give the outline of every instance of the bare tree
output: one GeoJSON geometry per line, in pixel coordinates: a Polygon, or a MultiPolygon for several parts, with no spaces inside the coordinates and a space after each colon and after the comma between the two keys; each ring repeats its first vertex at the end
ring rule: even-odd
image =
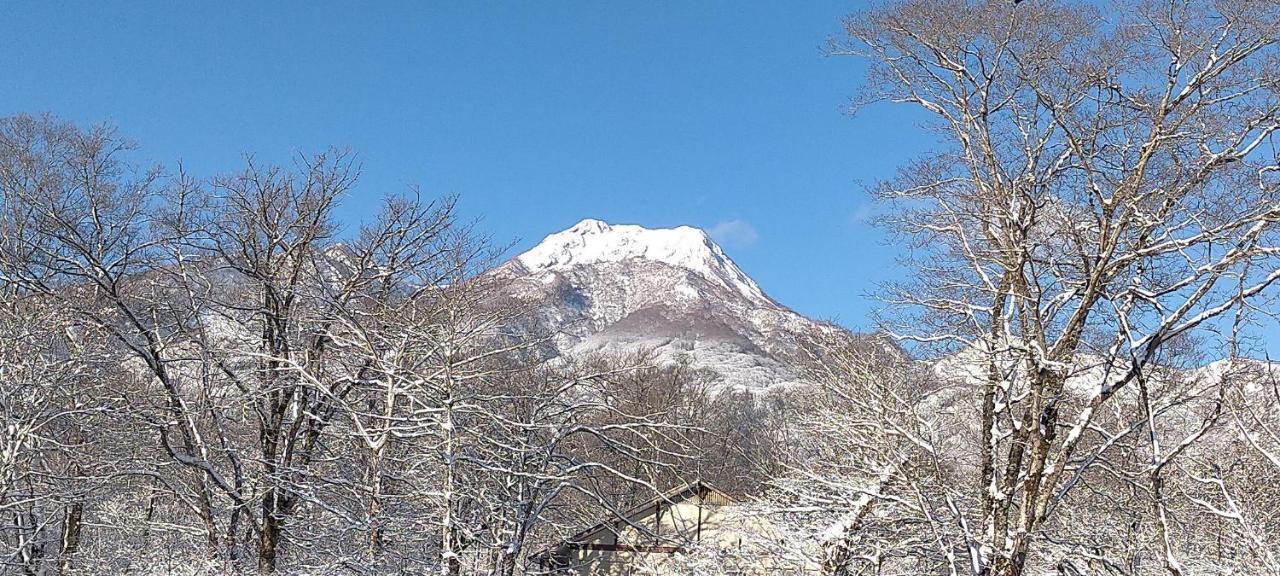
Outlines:
{"type": "Polygon", "coordinates": [[[43,306],[38,297],[16,298],[11,292],[0,315],[0,407],[3,411],[4,432],[0,444],[0,509],[6,519],[0,538],[3,544],[1,565],[26,574],[68,573],[83,535],[84,511],[91,492],[101,486],[102,479],[95,474],[110,476],[110,466],[92,461],[100,453],[91,428],[102,423],[100,415],[115,407],[108,403],[98,403],[92,392],[102,385],[92,381],[91,359],[69,337],[64,319],[55,311],[43,306]]]}
{"type": "Polygon", "coordinates": [[[417,193],[387,198],[378,217],[341,239],[335,209],[357,180],[357,164],[344,152],[299,157],[292,167],[263,166],[250,159],[239,173],[204,179],[133,164],[133,146],[106,127],[83,130],[48,116],[0,118],[0,333],[0,404],[8,431],[0,444],[0,511],[13,522],[0,530],[8,565],[34,574],[55,571],[336,572],[524,573],[530,552],[581,522],[583,507],[620,513],[612,488],[653,494],[684,454],[683,382],[634,359],[547,362],[528,309],[503,293],[505,278],[488,272],[498,251],[455,216],[454,198],[428,199],[417,193]],[[663,390],[671,402],[623,405],[615,391],[626,381],[634,392],[663,390]]]}
{"type": "Polygon", "coordinates": [[[16,291],[43,296],[43,304],[63,308],[76,321],[75,334],[107,336],[131,361],[123,368],[146,373],[162,392],[163,403],[139,406],[139,419],[157,426],[167,443],[171,438],[191,466],[167,486],[188,485],[193,491],[180,496],[198,519],[211,550],[219,546],[213,527],[214,516],[209,469],[196,456],[206,448],[184,397],[185,392],[172,355],[174,318],[150,314],[150,301],[164,294],[142,280],[165,262],[163,238],[151,235],[159,173],[155,170],[136,170],[122,161],[132,147],[106,127],[83,131],[49,117],[21,116],[0,120],[0,180],[3,185],[5,234],[3,261],[5,281],[16,291]]]}
{"type": "MultiPolygon", "coordinates": [[[[1276,46],[1280,5],[1254,2],[1134,2],[1105,13],[1091,5],[1051,1],[1027,3],[911,0],[880,5],[847,19],[848,40],[835,43],[835,53],[860,55],[870,61],[869,80],[860,104],[887,101],[915,105],[943,140],[938,152],[905,168],[877,191],[893,208],[891,226],[920,248],[911,261],[917,280],[890,290],[890,301],[909,323],[902,336],[926,344],[977,350],[986,372],[973,391],[980,404],[977,470],[967,492],[979,505],[962,532],[974,574],[1022,575],[1044,539],[1044,525],[1118,436],[1150,431],[1152,412],[1126,392],[1143,387],[1159,366],[1177,363],[1171,348],[1201,339],[1212,350],[1214,329],[1234,312],[1245,311],[1280,278],[1277,230],[1280,225],[1280,161],[1270,143],[1280,124],[1280,84],[1276,46]],[[1084,362],[1095,368],[1090,386],[1074,389],[1067,385],[1084,362]]],[[[1150,453],[1155,476],[1174,448],[1150,453]]],[[[1168,572],[1182,573],[1175,560],[1166,558],[1168,572]]]]}

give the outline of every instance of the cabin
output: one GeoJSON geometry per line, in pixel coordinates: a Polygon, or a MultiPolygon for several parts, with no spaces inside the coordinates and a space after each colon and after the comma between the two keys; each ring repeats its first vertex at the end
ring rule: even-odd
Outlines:
{"type": "MultiPolygon", "coordinates": [[[[778,536],[768,521],[748,519],[733,513],[738,504],[730,496],[706,483],[699,481],[676,488],[613,518],[588,527],[534,556],[534,560],[546,574],[569,576],[662,576],[682,574],[681,557],[697,548],[726,551],[741,550],[745,540],[754,541],[778,536]]],[[[726,573],[747,575],[764,574],[779,575],[808,574],[808,570],[798,571],[774,568],[767,558],[750,560],[751,569],[726,573]]]]}

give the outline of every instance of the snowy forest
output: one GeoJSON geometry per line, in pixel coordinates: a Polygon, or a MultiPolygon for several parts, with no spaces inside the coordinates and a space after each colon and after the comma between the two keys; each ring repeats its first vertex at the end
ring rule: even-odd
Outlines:
{"type": "MultiPolygon", "coordinates": [[[[859,333],[802,317],[768,298],[715,246],[673,244],[666,262],[578,252],[601,269],[571,269],[559,255],[509,259],[508,242],[459,214],[467,199],[415,189],[388,191],[375,219],[342,222],[338,210],[360,185],[360,156],[338,148],[275,166],[250,158],[227,174],[197,174],[156,160],[120,126],[79,124],[37,111],[0,120],[0,574],[405,574],[517,576],[562,573],[536,559],[551,546],[685,483],[702,480],[734,496],[742,523],[772,526],[729,547],[680,545],[663,574],[966,575],[970,576],[1280,574],[1280,366],[1267,358],[1255,327],[1280,315],[1280,4],[1273,0],[1128,0],[1112,4],[1063,0],[889,0],[849,14],[825,50],[862,74],[851,112],[882,106],[909,111],[938,146],[871,187],[881,206],[877,221],[904,250],[901,280],[881,287],[875,332],[859,333]],[[680,341],[692,332],[719,348],[680,341]],[[632,306],[639,297],[675,312],[632,306]]],[[[571,240],[610,234],[650,235],[596,223],[572,230],[571,240]]]]}

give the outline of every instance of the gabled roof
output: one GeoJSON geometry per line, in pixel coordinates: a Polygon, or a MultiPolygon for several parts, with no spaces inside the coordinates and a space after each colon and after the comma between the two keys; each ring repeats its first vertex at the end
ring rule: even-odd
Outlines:
{"type": "Polygon", "coordinates": [[[644,503],[632,507],[615,518],[599,522],[576,532],[566,539],[532,556],[535,561],[541,562],[552,555],[563,552],[589,540],[593,536],[606,529],[611,529],[623,525],[646,529],[645,527],[634,524],[633,520],[641,516],[650,509],[667,507],[695,496],[705,497],[712,494],[732,503],[733,498],[724,492],[700,479],[674,488],[644,503]]]}

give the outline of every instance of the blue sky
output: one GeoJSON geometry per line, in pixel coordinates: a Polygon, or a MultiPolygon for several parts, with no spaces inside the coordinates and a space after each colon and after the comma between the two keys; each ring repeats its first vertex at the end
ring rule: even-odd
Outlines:
{"type": "Polygon", "coordinates": [[[861,186],[885,175],[925,145],[911,125],[881,109],[853,119],[842,110],[859,82],[858,61],[823,56],[822,46],[857,3],[642,2],[624,3],[567,2],[239,3],[161,2],[8,4],[0,24],[0,114],[47,111],[78,122],[110,121],[142,145],[142,155],[201,175],[235,169],[245,152],[273,162],[333,145],[352,148],[364,163],[362,181],[343,214],[352,223],[369,214],[379,197],[418,184],[430,194],[459,193],[464,214],[483,218],[483,229],[519,250],[586,217],[661,227],[688,223],[716,232],[729,254],[775,298],[809,315],[865,327],[869,291],[891,273],[892,251],[869,224],[873,212],[861,186]]]}
{"type": "Polygon", "coordinates": [[[776,299],[808,315],[866,329],[876,283],[893,278],[895,249],[872,224],[877,214],[863,189],[932,145],[905,108],[876,107],[851,118],[842,110],[857,88],[862,67],[855,59],[823,56],[825,40],[840,33],[840,19],[861,5],[852,1],[768,2],[307,2],[222,3],[170,1],[116,3],[6,3],[0,25],[0,114],[47,111],[81,123],[109,121],[140,142],[144,157],[204,175],[236,169],[247,152],[264,161],[287,162],[294,153],[351,147],[363,162],[362,182],[342,210],[352,226],[375,210],[379,198],[416,184],[429,194],[460,194],[462,211],[501,243],[514,242],[513,254],[586,217],[657,227],[692,224],[714,232],[728,253],[776,299]]]}

